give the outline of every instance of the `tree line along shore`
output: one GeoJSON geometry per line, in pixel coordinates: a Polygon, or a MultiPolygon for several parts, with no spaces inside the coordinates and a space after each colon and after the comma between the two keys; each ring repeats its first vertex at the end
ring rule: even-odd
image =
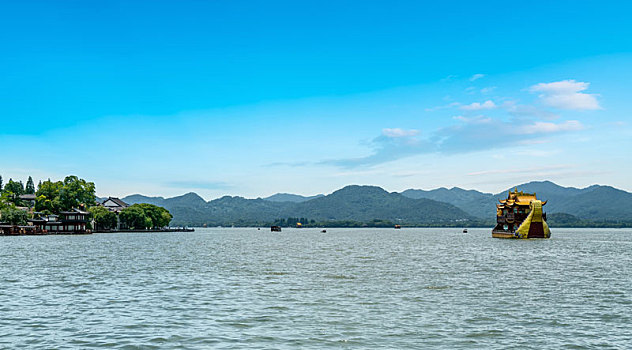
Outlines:
{"type": "Polygon", "coordinates": [[[8,180],[5,185],[0,175],[0,233],[8,234],[31,233],[39,234],[52,233],[90,233],[94,231],[154,231],[169,230],[169,224],[173,217],[169,211],[162,207],[150,204],[136,204],[113,210],[98,202],[95,193],[95,184],[70,174],[61,181],[40,181],[36,186],[30,175],[25,184],[21,181],[8,180]]]}

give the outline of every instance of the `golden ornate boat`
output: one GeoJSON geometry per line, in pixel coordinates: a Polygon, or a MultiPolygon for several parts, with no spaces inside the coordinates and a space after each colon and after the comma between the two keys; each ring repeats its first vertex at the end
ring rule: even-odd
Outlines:
{"type": "Polygon", "coordinates": [[[506,200],[499,200],[500,204],[497,204],[497,225],[492,231],[492,237],[497,238],[514,238],[518,239],[537,238],[550,238],[551,233],[546,221],[546,213],[543,212],[542,207],[547,203],[536,199],[536,194],[526,193],[515,188],[514,191],[510,191],[506,200]]]}

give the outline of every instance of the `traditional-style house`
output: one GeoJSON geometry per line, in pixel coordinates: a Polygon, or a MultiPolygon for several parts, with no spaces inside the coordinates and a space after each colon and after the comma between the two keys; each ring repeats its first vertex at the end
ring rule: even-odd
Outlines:
{"type": "MultiPolygon", "coordinates": [[[[104,201],[100,205],[108,209],[108,210],[117,214],[117,221],[116,230],[121,229],[121,223],[118,214],[123,210],[129,207],[129,205],[120,199],[115,197],[109,197],[104,201]]],[[[92,223],[95,228],[96,223],[93,221],[92,223]]]]}
{"type": "Polygon", "coordinates": [[[101,205],[113,212],[116,212],[117,214],[122,210],[130,206],[126,203],[120,199],[115,197],[108,197],[101,205]]]}
{"type": "Polygon", "coordinates": [[[49,215],[30,220],[31,223],[39,230],[54,234],[80,234],[91,233],[85,228],[88,221],[89,212],[78,209],[72,209],[74,210],[61,212],[59,216],[55,215],[49,215]]]}

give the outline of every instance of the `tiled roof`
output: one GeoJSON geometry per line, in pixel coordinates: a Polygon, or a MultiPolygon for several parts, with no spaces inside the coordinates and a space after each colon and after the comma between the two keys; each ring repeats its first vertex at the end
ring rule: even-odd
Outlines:
{"type": "Polygon", "coordinates": [[[129,207],[129,204],[126,203],[120,199],[115,197],[108,197],[108,198],[104,203],[108,201],[111,201],[115,203],[119,206],[124,207],[124,208],[129,207]]]}

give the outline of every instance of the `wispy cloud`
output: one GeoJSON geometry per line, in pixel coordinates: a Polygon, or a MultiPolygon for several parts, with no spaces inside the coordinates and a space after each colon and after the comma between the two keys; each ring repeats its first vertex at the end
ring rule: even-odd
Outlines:
{"type": "Polygon", "coordinates": [[[508,102],[503,104],[503,108],[513,116],[518,117],[535,117],[541,119],[550,120],[559,119],[559,115],[543,109],[531,105],[517,104],[512,102],[508,102]]]}
{"type": "Polygon", "coordinates": [[[415,136],[419,134],[419,131],[414,129],[408,130],[406,130],[398,128],[386,128],[382,130],[382,134],[385,136],[393,138],[399,138],[404,137],[415,136]]]}
{"type": "Polygon", "coordinates": [[[497,87],[495,86],[489,86],[491,87],[487,87],[483,88],[480,90],[481,94],[488,94],[493,92],[497,87]]]}
{"type": "MultiPolygon", "coordinates": [[[[420,137],[420,131],[416,129],[383,128],[381,134],[367,143],[371,150],[369,154],[363,157],[326,160],[319,164],[327,164],[349,169],[368,167],[416,155],[435,153],[448,155],[496,149],[523,148],[536,144],[551,142],[555,135],[584,130],[585,126],[578,120],[567,120],[559,121],[560,116],[543,108],[529,105],[518,104],[515,99],[504,98],[502,103],[497,103],[490,99],[482,102],[474,102],[466,105],[456,102],[428,109],[426,111],[455,108],[463,111],[464,115],[452,116],[453,124],[425,133],[424,137],[420,137]],[[505,117],[497,117],[499,111],[506,113],[505,117]],[[490,115],[486,115],[485,111],[496,110],[490,115]]],[[[588,88],[588,83],[567,80],[551,83],[542,83],[530,87],[529,92],[540,92],[539,98],[547,105],[559,108],[582,110],[600,108],[594,95],[581,92],[588,88]]],[[[472,76],[473,80],[480,79],[483,74],[472,76]]],[[[550,153],[539,153],[543,157],[550,156],[550,153]]]]}
{"type": "Polygon", "coordinates": [[[453,116],[452,118],[459,121],[469,123],[488,123],[492,121],[493,120],[489,117],[482,115],[471,117],[466,117],[459,115],[457,116],[453,116]]]}
{"type": "Polygon", "coordinates": [[[530,87],[529,91],[540,93],[539,97],[543,104],[556,108],[572,110],[596,110],[601,108],[595,94],[590,94],[582,92],[589,88],[590,83],[582,82],[578,82],[574,80],[565,80],[561,81],[548,83],[540,83],[530,87]]]}
{"type": "Polygon", "coordinates": [[[416,130],[405,130],[397,129],[384,129],[381,135],[370,141],[369,144],[373,151],[370,155],[362,157],[327,160],[319,163],[324,164],[333,165],[345,168],[353,168],[367,166],[371,166],[399,159],[417,154],[436,152],[436,145],[429,140],[421,139],[416,136],[420,133],[416,130]]]}
{"type": "Polygon", "coordinates": [[[569,120],[561,123],[543,122],[539,122],[539,121],[523,126],[521,131],[525,134],[534,134],[538,133],[542,134],[547,133],[552,133],[568,131],[575,131],[584,129],[584,127],[579,121],[575,120],[569,120]]]}
{"type": "Polygon", "coordinates": [[[485,74],[483,74],[477,73],[479,74],[475,74],[470,77],[469,80],[472,82],[482,78],[485,77],[485,74]]]}
{"type": "Polygon", "coordinates": [[[447,82],[452,81],[458,78],[458,75],[449,75],[445,77],[440,80],[442,82],[447,82]]]}
{"type": "Polygon", "coordinates": [[[448,127],[441,128],[429,134],[427,138],[418,138],[418,131],[404,130],[395,133],[384,132],[369,143],[373,151],[369,156],[329,160],[320,163],[346,168],[369,167],[411,156],[431,153],[454,154],[501,148],[522,146],[526,143],[536,143],[542,141],[545,136],[581,130],[585,127],[580,122],[573,120],[556,123],[519,119],[503,120],[481,115],[473,117],[456,116],[452,118],[459,123],[448,127]]]}
{"type": "Polygon", "coordinates": [[[476,102],[475,102],[468,105],[464,105],[459,108],[466,111],[474,111],[485,110],[494,109],[498,107],[493,101],[489,100],[486,101],[482,103],[476,102]]]}

